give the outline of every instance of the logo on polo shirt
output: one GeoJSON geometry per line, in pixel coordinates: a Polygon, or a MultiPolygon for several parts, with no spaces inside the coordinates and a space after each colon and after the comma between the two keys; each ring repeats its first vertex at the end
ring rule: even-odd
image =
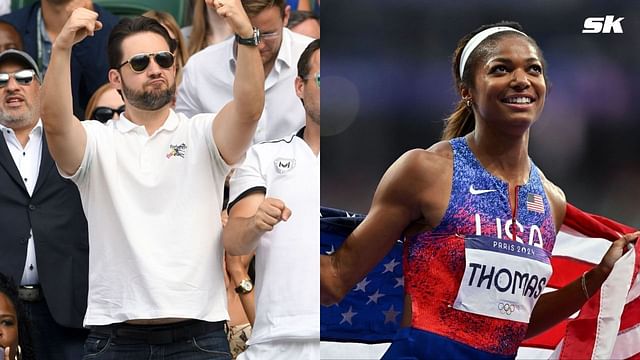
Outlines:
{"type": "Polygon", "coordinates": [[[167,153],[166,157],[168,159],[175,156],[177,157],[184,158],[187,147],[188,146],[184,143],[183,143],[179,145],[169,145],[170,149],[169,153],[167,153]]]}
{"type": "Polygon", "coordinates": [[[292,170],[295,167],[296,163],[295,159],[277,158],[274,162],[274,163],[276,170],[279,174],[283,174],[288,172],[292,170]]]}

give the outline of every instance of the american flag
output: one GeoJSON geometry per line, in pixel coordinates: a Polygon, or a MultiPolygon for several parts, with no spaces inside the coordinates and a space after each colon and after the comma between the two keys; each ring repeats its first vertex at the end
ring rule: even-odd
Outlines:
{"type": "MultiPolygon", "coordinates": [[[[582,308],[578,314],[543,333],[524,342],[518,352],[518,359],[640,359],[640,248],[637,243],[632,250],[627,252],[616,264],[613,271],[600,289],[582,308]]],[[[401,265],[388,264],[395,258],[400,262],[401,255],[392,255],[402,245],[398,243],[379,265],[338,304],[321,310],[321,358],[326,359],[379,359],[395,334],[401,314],[394,314],[401,309],[403,292],[400,286],[394,288],[402,274],[401,265]],[[367,303],[377,291],[378,301],[367,303]],[[376,283],[379,276],[384,276],[381,281],[389,284],[376,283]],[[393,274],[386,270],[385,265],[393,268],[393,274]],[[357,291],[359,285],[365,291],[357,291]]],[[[568,204],[565,221],[557,238],[552,258],[553,274],[548,286],[547,292],[562,287],[579,277],[598,263],[610,245],[610,241],[617,239],[621,234],[631,232],[632,228],[603,217],[584,212],[568,204]]],[[[324,254],[335,251],[348,234],[364,217],[351,215],[347,218],[341,210],[323,208],[321,223],[321,248],[324,254]]]]}
{"type": "Polygon", "coordinates": [[[527,206],[527,210],[532,211],[539,213],[544,213],[544,207],[542,197],[542,195],[529,193],[527,197],[526,206],[527,206]]]}
{"type": "MultiPolygon", "coordinates": [[[[345,339],[361,343],[372,343],[387,342],[397,330],[400,324],[403,305],[404,287],[404,278],[402,274],[402,244],[399,240],[390,253],[373,269],[371,273],[357,284],[343,301],[336,305],[329,307],[321,307],[321,333],[324,340],[331,341],[341,341],[345,339]]],[[[349,213],[341,210],[326,208],[321,208],[321,254],[327,255],[333,253],[342,243],[347,235],[364,219],[363,215],[349,213]]]]}

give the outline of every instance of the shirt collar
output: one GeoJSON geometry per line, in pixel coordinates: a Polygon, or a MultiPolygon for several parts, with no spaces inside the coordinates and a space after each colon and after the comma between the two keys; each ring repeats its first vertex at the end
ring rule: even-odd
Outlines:
{"type": "Polygon", "coordinates": [[[292,42],[292,31],[285,27],[282,31],[283,32],[282,41],[274,67],[276,71],[280,72],[282,70],[282,66],[286,66],[290,68],[295,66],[297,64],[292,64],[292,60],[293,61],[291,52],[292,52],[291,46],[292,42]]]}
{"type": "MultiPolygon", "coordinates": [[[[142,125],[138,125],[132,122],[126,118],[125,113],[121,113],[119,120],[114,120],[116,129],[122,133],[126,133],[140,127],[145,127],[142,125]]],[[[174,110],[170,108],[170,112],[168,117],[163,124],[156,132],[163,131],[161,130],[173,131],[177,128],[178,124],[178,117],[174,110]]]]}
{"type": "MultiPolygon", "coordinates": [[[[41,119],[38,119],[37,123],[36,124],[32,129],[30,132],[30,135],[34,134],[41,135],[43,132],[43,125],[41,119]]],[[[14,130],[1,124],[0,125],[0,131],[11,129],[12,132],[14,130]]]]}

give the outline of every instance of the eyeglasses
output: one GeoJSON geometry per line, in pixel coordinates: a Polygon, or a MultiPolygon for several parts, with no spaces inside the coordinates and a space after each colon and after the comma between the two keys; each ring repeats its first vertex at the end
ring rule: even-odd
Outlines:
{"type": "Polygon", "coordinates": [[[171,52],[167,51],[162,51],[154,53],[143,53],[134,55],[124,62],[117,67],[119,70],[123,65],[129,64],[132,70],[136,73],[140,73],[144,71],[148,66],[150,62],[150,58],[153,57],[155,62],[162,68],[167,69],[171,67],[174,63],[174,56],[171,52]]]}
{"type": "Polygon", "coordinates": [[[260,39],[267,39],[265,40],[273,39],[279,36],[280,34],[280,32],[260,32],[260,39]]]}
{"type": "Polygon", "coordinates": [[[116,113],[119,115],[125,111],[125,105],[123,105],[116,109],[114,109],[109,107],[105,107],[101,106],[96,108],[91,115],[91,119],[95,119],[103,123],[107,122],[109,120],[113,119],[114,114],[116,113]]]}
{"type": "Polygon", "coordinates": [[[11,77],[14,77],[17,83],[21,85],[29,85],[33,80],[35,76],[35,71],[31,69],[22,70],[12,73],[0,73],[0,88],[7,86],[8,83],[11,77]]]}
{"type": "Polygon", "coordinates": [[[304,80],[308,80],[312,78],[314,79],[316,84],[319,89],[320,87],[320,72],[316,72],[313,76],[308,76],[304,78],[304,80]]]}

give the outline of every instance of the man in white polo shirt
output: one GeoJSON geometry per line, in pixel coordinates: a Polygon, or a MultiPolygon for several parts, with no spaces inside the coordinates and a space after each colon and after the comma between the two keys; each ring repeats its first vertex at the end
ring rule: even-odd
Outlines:
{"type": "MultiPolygon", "coordinates": [[[[258,45],[266,78],[264,83],[265,95],[265,106],[254,137],[254,143],[278,139],[289,135],[303,126],[305,113],[295,93],[293,86],[296,76],[296,64],[302,52],[313,39],[286,29],[290,11],[286,0],[242,0],[243,6],[253,25],[260,30],[261,43],[258,45]]],[[[233,96],[232,85],[237,74],[236,51],[238,45],[236,39],[230,38],[225,41],[208,47],[193,55],[183,70],[183,77],[177,94],[176,110],[190,116],[202,112],[218,112],[233,96]]]]}
{"type": "Polygon", "coordinates": [[[229,24],[239,38],[237,74],[234,85],[234,98],[216,114],[201,114],[190,118],[173,112],[171,106],[175,93],[175,42],[157,21],[144,17],[122,19],[110,33],[108,49],[110,67],[109,80],[123,95],[126,111],[119,120],[108,125],[93,121],[80,122],[73,116],[70,85],[70,57],[73,45],[101,28],[96,13],[83,8],[74,11],[55,42],[48,71],[43,85],[42,118],[52,155],[61,173],[77,183],[89,223],[90,255],[88,309],[83,324],[92,330],[85,346],[85,356],[101,355],[101,359],[147,359],[153,354],[171,354],[172,359],[193,359],[230,358],[224,327],[227,319],[226,294],[222,271],[222,257],[220,211],[222,207],[223,185],[231,164],[241,162],[251,142],[264,102],[263,71],[257,46],[258,36],[238,0],[206,0],[229,24]]]}
{"type": "Polygon", "coordinates": [[[247,350],[238,357],[243,360],[280,359],[319,359],[319,228],[318,213],[320,206],[319,200],[320,130],[320,41],[315,39],[303,52],[298,63],[298,76],[295,82],[296,93],[303,102],[306,115],[306,126],[296,133],[285,138],[255,145],[250,149],[244,162],[236,171],[230,181],[230,192],[229,219],[223,231],[224,248],[232,255],[243,255],[256,251],[256,285],[255,292],[256,306],[255,321],[247,350]]]}

